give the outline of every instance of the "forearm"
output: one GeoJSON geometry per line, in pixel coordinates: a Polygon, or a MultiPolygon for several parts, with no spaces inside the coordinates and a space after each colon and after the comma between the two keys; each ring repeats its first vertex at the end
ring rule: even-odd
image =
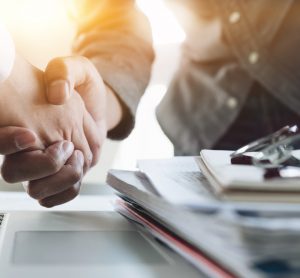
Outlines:
{"type": "Polygon", "coordinates": [[[133,127],[134,123],[134,118],[139,101],[147,86],[150,78],[151,67],[154,57],[150,25],[147,19],[131,0],[111,0],[94,2],[96,3],[92,13],[87,12],[85,15],[88,20],[82,20],[79,26],[78,36],[75,41],[74,48],[75,53],[89,58],[94,64],[104,81],[113,91],[115,95],[110,95],[108,110],[109,125],[116,128],[107,135],[113,139],[121,139],[127,136],[133,127]],[[117,107],[116,111],[112,110],[117,107]]]}

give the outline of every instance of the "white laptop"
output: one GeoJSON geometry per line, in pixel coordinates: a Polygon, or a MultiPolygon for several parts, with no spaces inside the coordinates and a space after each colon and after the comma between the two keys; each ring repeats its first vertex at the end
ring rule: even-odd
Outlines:
{"type": "Polygon", "coordinates": [[[177,255],[154,240],[143,235],[131,224],[116,212],[14,212],[1,214],[0,221],[0,278],[25,278],[82,277],[86,278],[101,277],[128,277],[132,278],[169,277],[201,277],[200,273],[177,255]]]}

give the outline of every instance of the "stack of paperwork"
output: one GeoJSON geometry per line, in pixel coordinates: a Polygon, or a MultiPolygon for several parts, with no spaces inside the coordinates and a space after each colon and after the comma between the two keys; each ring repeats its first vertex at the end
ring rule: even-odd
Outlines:
{"type": "MultiPolygon", "coordinates": [[[[262,185],[273,187],[263,189],[259,187],[253,190],[248,183],[242,183],[238,188],[238,180],[227,177],[228,171],[221,172],[228,178],[223,179],[218,174],[220,163],[215,168],[215,164],[208,164],[212,156],[220,155],[224,158],[222,163],[228,163],[230,152],[214,151],[205,151],[205,163],[202,152],[201,157],[179,157],[163,160],[144,160],[139,162],[137,171],[110,170],[107,177],[107,183],[117,191],[120,198],[117,202],[116,207],[120,213],[134,223],[144,232],[150,234],[182,256],[207,277],[300,277],[300,204],[295,203],[296,198],[278,198],[277,192],[281,192],[280,184],[262,185]],[[232,194],[232,190],[242,198],[224,198],[225,192],[232,194]],[[266,191],[271,194],[276,193],[276,198],[268,198],[266,191]],[[260,191],[266,197],[255,199],[260,191]],[[220,190],[220,184],[224,185],[225,190],[220,190]],[[233,182],[234,186],[227,186],[233,182]],[[245,194],[251,194],[246,198],[245,194]]],[[[300,182],[295,180],[283,190],[283,194],[291,195],[300,192],[294,185],[300,182]]]]}

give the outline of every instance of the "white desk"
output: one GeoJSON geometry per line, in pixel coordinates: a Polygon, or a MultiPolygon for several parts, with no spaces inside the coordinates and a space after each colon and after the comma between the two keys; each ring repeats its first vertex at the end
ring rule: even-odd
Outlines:
{"type": "Polygon", "coordinates": [[[11,278],[22,277],[27,278],[54,277],[61,278],[65,277],[86,278],[103,277],[107,278],[122,277],[138,278],[142,277],[149,278],[175,278],[179,277],[194,278],[202,276],[197,271],[176,254],[154,241],[149,245],[139,234],[134,235],[134,241],[129,244],[130,240],[126,239],[126,233],[135,231],[135,227],[113,210],[113,203],[116,198],[111,189],[107,185],[88,184],[82,188],[80,195],[72,202],[49,210],[41,207],[25,193],[21,185],[8,185],[2,182],[0,186],[0,211],[6,211],[11,212],[9,220],[11,221],[4,240],[0,246],[0,277],[11,278]],[[18,234],[32,235],[30,239],[26,238],[19,244],[23,259],[26,258],[26,262],[11,261],[14,256],[16,238],[14,237],[16,231],[22,231],[18,234]],[[39,230],[50,231],[59,234],[65,235],[65,230],[69,233],[67,239],[59,238],[59,244],[53,244],[53,238],[44,238],[39,241],[39,237],[46,235],[39,230]],[[82,263],[82,259],[78,260],[82,264],[74,264],[74,260],[82,256],[82,246],[88,249],[83,255],[86,262],[82,263]],[[71,250],[71,263],[63,264],[65,249],[69,257],[71,250]],[[163,260],[156,262],[159,258],[154,255],[150,256],[151,252],[158,252],[159,256],[163,256],[163,260]],[[49,263],[39,263],[39,253],[44,260],[52,261],[49,263]],[[113,236],[115,231],[121,235],[116,239],[108,240],[113,236]],[[91,239],[90,235],[95,237],[95,230],[99,234],[97,238],[91,239]],[[106,256],[100,256],[102,251],[110,257],[110,261],[106,256]],[[144,261],[142,257],[150,257],[150,262],[144,261]],[[42,213],[45,211],[56,211],[53,213],[42,213]],[[57,258],[58,262],[52,262],[53,258],[57,258]],[[125,230],[125,237],[121,234],[125,230]],[[91,264],[91,259],[96,261],[91,264]],[[95,254],[89,258],[89,254],[95,254]],[[53,253],[58,255],[53,257],[53,253]],[[107,259],[110,263],[105,263],[107,259]],[[128,260],[132,257],[132,261],[128,260]]]}
{"type": "Polygon", "coordinates": [[[77,198],[70,202],[60,206],[49,209],[44,208],[39,205],[37,201],[29,197],[25,192],[21,184],[11,185],[6,183],[2,180],[0,180],[0,211],[113,211],[113,203],[116,198],[114,194],[114,191],[104,184],[100,184],[92,183],[83,184],[80,194],[77,198]]]}

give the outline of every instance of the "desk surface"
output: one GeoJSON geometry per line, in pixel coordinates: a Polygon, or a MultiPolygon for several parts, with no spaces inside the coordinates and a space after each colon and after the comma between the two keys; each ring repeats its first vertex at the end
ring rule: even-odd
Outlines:
{"type": "Polygon", "coordinates": [[[113,211],[113,203],[116,198],[114,192],[111,188],[104,184],[89,183],[83,184],[80,194],[77,198],[70,202],[60,206],[49,209],[44,208],[39,205],[36,200],[29,197],[25,192],[23,187],[20,183],[11,185],[6,183],[2,180],[0,180],[0,211],[113,211]]]}
{"type": "MultiPolygon", "coordinates": [[[[124,238],[123,234],[118,238],[119,246],[110,246],[116,243],[115,239],[107,240],[107,234],[101,232],[101,229],[110,231],[109,235],[115,236],[116,233],[112,234],[112,228],[108,228],[116,221],[115,228],[117,232],[126,229],[130,231],[134,229],[125,219],[113,211],[113,203],[116,198],[113,190],[106,185],[102,184],[94,184],[88,183],[84,185],[80,194],[76,199],[64,205],[50,209],[45,209],[38,205],[36,201],[30,198],[25,192],[21,184],[13,185],[9,185],[0,180],[0,211],[9,211],[7,212],[20,211],[10,215],[10,221],[12,221],[12,215],[24,214],[26,217],[26,222],[16,221],[19,226],[23,223],[31,226],[27,229],[24,226],[19,228],[26,237],[29,234],[34,236],[33,243],[36,239],[33,227],[38,230],[41,225],[45,230],[49,224],[49,231],[54,229],[57,233],[53,236],[59,236],[58,232],[60,229],[69,231],[68,240],[61,239],[60,244],[55,245],[48,244],[43,250],[44,254],[42,258],[49,257],[52,261],[52,257],[46,256],[45,250],[51,251],[55,253],[50,247],[60,248],[59,254],[71,247],[66,245],[70,240],[70,234],[73,238],[76,236],[75,242],[80,242],[76,245],[72,246],[74,252],[80,250],[80,257],[82,247],[81,243],[89,247],[85,257],[89,258],[90,247],[97,243],[95,253],[99,252],[99,248],[103,249],[106,245],[106,256],[108,251],[118,247],[123,253],[119,255],[121,262],[121,255],[128,259],[128,255],[138,259],[138,263],[126,262],[118,263],[117,259],[115,265],[110,264],[92,264],[88,261],[79,265],[59,264],[56,266],[52,264],[34,266],[34,264],[22,265],[15,266],[5,262],[5,260],[0,262],[3,272],[1,277],[9,278],[22,276],[23,277],[37,278],[42,277],[61,277],[62,273],[65,273],[64,277],[111,277],[111,278],[120,276],[136,278],[143,277],[152,278],[165,277],[202,277],[197,271],[176,254],[153,241],[149,241],[152,247],[147,248],[143,247],[138,248],[142,254],[148,258],[150,250],[162,253],[167,263],[151,264],[146,262],[140,263],[140,256],[137,257],[133,244],[128,245],[128,239],[124,238]],[[101,217],[103,213],[103,221],[89,221],[89,215],[84,215],[80,218],[80,214],[89,214],[95,211],[97,217],[101,217]],[[99,240],[91,242],[91,235],[95,236],[96,229],[98,232],[99,240]],[[60,211],[53,214],[44,214],[48,217],[38,215],[45,211],[60,211]],[[45,221],[38,225],[34,225],[34,218],[36,214],[36,221],[45,221]],[[28,214],[27,211],[36,211],[28,214]],[[77,241],[80,234],[81,240],[77,241]],[[30,223],[30,217],[33,219],[30,223]],[[72,214],[76,215],[72,218],[72,214]],[[53,226],[56,223],[57,227],[53,226]]],[[[16,248],[9,248],[8,243],[14,233],[11,229],[6,235],[5,246],[1,246],[4,250],[12,252],[16,248]]],[[[49,236],[49,234],[36,231],[38,236],[49,236]]],[[[33,251],[41,245],[35,245],[35,249],[32,249],[32,242],[27,249],[33,251]]],[[[97,258],[108,258],[95,255],[92,259],[97,258]]],[[[41,239],[43,243],[48,243],[48,240],[41,239]]],[[[27,250],[23,257],[27,258],[27,250]]],[[[115,253],[111,255],[115,261],[115,253]]],[[[43,253],[38,250],[37,254],[43,253]]],[[[23,241],[21,251],[24,247],[23,241]]],[[[28,243],[26,238],[24,243],[28,243]]],[[[25,218],[23,215],[21,219],[25,218]]],[[[149,239],[143,238],[148,241],[149,239]]]]}

